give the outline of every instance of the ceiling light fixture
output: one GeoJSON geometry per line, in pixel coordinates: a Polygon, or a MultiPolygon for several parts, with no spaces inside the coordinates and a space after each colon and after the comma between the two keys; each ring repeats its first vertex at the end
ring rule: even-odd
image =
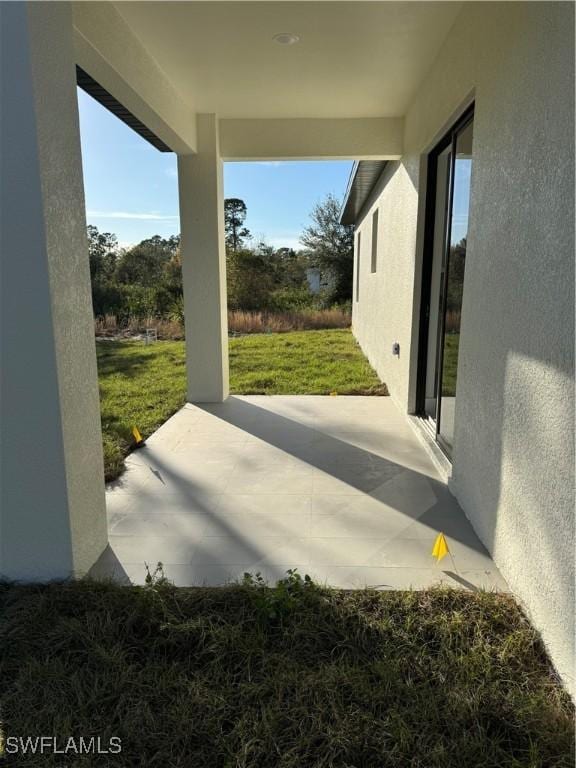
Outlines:
{"type": "Polygon", "coordinates": [[[281,45],[292,45],[298,43],[301,38],[296,34],[288,32],[282,32],[274,35],[273,40],[277,43],[281,45]]]}

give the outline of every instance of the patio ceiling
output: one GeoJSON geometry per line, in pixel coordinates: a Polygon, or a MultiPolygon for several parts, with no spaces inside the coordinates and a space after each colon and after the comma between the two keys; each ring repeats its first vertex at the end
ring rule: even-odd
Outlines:
{"type": "Polygon", "coordinates": [[[76,64],[109,96],[169,149],[185,156],[197,151],[196,114],[216,114],[219,121],[221,157],[228,160],[289,159],[320,159],[389,160],[403,155],[403,118],[462,6],[459,2],[240,2],[75,2],[73,8],[76,64]],[[279,45],[273,37],[284,31],[300,37],[295,45],[279,45]]]}
{"type": "Polygon", "coordinates": [[[459,2],[120,2],[115,7],[182,98],[198,112],[214,112],[225,118],[324,117],[386,117],[403,115],[424,75],[434,59],[461,7],[459,2]],[[274,34],[291,31],[301,37],[296,45],[280,45],[273,41],[274,34]]]}

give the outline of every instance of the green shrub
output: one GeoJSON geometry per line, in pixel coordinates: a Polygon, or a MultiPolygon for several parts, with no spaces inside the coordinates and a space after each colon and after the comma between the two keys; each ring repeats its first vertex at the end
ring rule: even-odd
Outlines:
{"type": "Polygon", "coordinates": [[[244,573],[242,584],[247,589],[260,620],[265,623],[276,622],[281,623],[306,603],[309,597],[315,590],[316,586],[309,575],[301,576],[295,568],[286,570],[287,576],[277,581],[276,586],[270,587],[259,572],[254,575],[248,572],[244,573]]]}
{"type": "Polygon", "coordinates": [[[295,311],[310,308],[314,305],[315,300],[314,296],[307,287],[284,287],[271,292],[269,299],[269,304],[271,312],[282,312],[295,311]]]}
{"type": "Polygon", "coordinates": [[[135,285],[127,285],[123,287],[125,294],[125,308],[128,315],[140,318],[150,316],[156,314],[156,288],[144,286],[133,284],[135,285]]]}
{"type": "Polygon", "coordinates": [[[168,316],[169,320],[179,323],[184,326],[184,303],[183,296],[178,296],[172,303],[169,310],[168,316]]]}

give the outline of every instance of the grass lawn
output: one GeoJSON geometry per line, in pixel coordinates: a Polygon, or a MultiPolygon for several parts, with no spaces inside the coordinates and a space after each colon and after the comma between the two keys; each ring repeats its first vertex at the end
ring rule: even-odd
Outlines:
{"type": "Polygon", "coordinates": [[[112,735],[122,740],[122,754],[79,758],[51,755],[19,757],[16,765],[197,768],[573,768],[573,711],[568,697],[555,682],[538,637],[510,596],[452,590],[420,592],[330,591],[290,578],[272,590],[256,584],[207,589],[187,589],[155,584],[140,588],[81,582],[60,585],[0,587],[0,663],[2,726],[5,737],[50,734],[65,742],[68,736],[97,735],[105,745],[112,735]]]}
{"type": "Polygon", "coordinates": [[[149,436],[170,416],[183,405],[185,398],[185,359],[183,342],[160,342],[146,347],[140,342],[98,342],[97,348],[105,474],[107,480],[111,480],[120,475],[124,467],[124,459],[134,442],[131,432],[132,426],[136,425],[144,437],[149,436]]]}
{"type": "Polygon", "coordinates": [[[350,331],[346,329],[311,331],[273,334],[256,334],[230,340],[230,391],[236,394],[266,394],[270,395],[309,394],[327,395],[334,391],[340,394],[387,394],[386,388],[382,384],[366,359],[350,331]]]}
{"type": "MultiPolygon", "coordinates": [[[[365,358],[349,330],[337,329],[276,334],[259,334],[230,340],[230,378],[231,392],[237,394],[328,394],[334,391],[340,394],[386,394],[386,390],[365,358]]],[[[184,342],[160,342],[146,347],[142,342],[115,342],[98,342],[97,347],[106,479],[111,481],[122,472],[124,458],[133,443],[131,428],[135,424],[145,438],[183,405],[185,397],[185,361],[184,342]]]]}
{"type": "Polygon", "coordinates": [[[445,334],[445,341],[443,357],[442,392],[442,396],[455,397],[456,393],[457,365],[458,360],[459,338],[460,334],[445,334]]]}

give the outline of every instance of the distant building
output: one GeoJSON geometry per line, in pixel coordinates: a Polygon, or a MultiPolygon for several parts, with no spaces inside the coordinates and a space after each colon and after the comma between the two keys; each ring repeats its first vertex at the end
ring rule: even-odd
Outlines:
{"type": "Polygon", "coordinates": [[[310,267],[306,269],[306,277],[311,294],[317,294],[332,287],[333,283],[333,279],[331,275],[324,273],[317,267],[310,267]]]}

